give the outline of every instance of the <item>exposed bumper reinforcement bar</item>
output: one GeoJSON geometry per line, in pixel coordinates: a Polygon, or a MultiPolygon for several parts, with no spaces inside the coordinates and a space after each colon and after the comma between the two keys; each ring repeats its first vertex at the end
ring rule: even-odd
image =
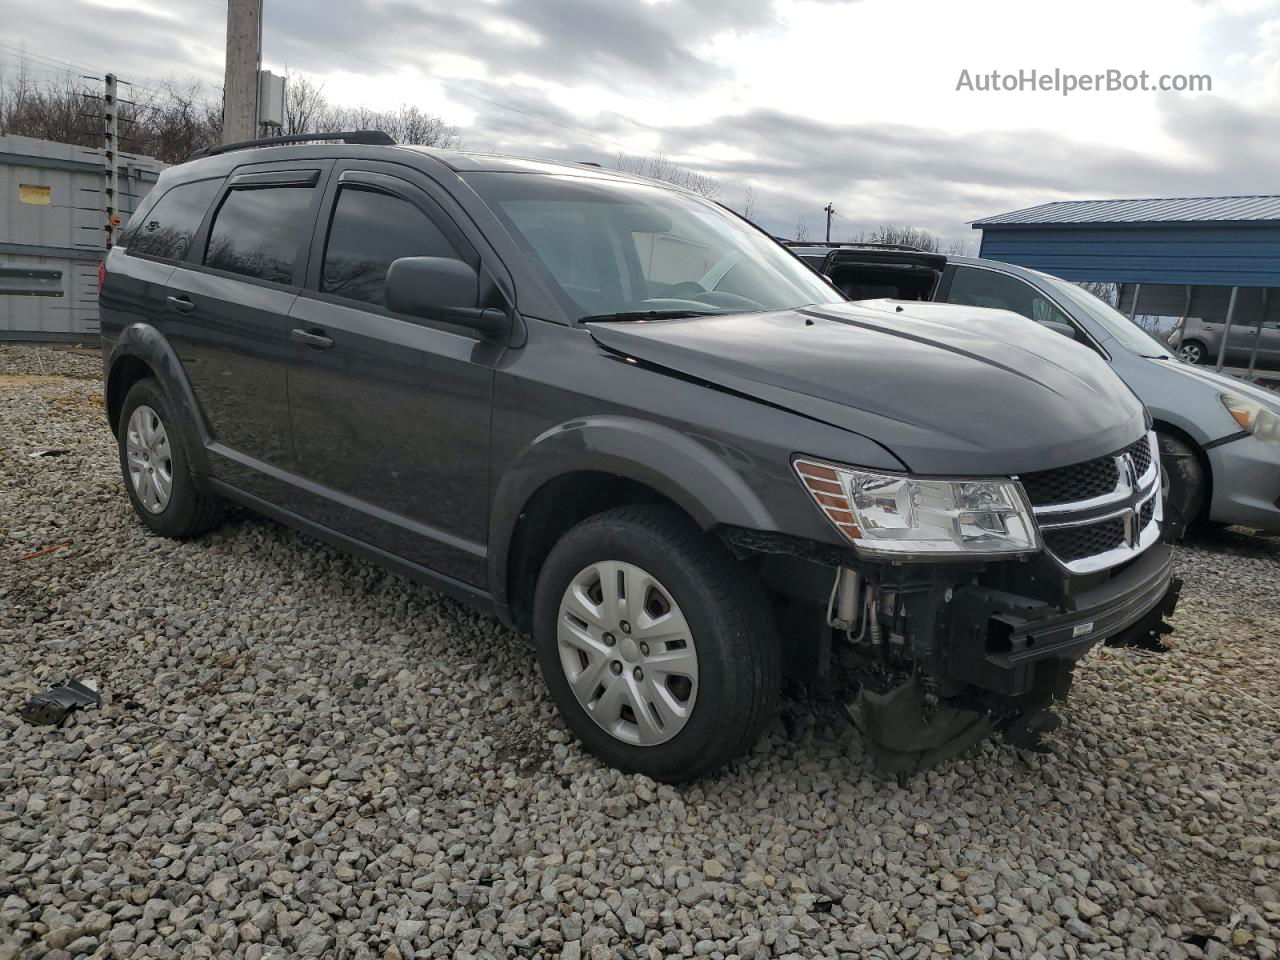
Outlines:
{"type": "Polygon", "coordinates": [[[1074,595],[1066,602],[1067,610],[995,590],[970,586],[956,593],[946,679],[964,681],[966,691],[956,698],[931,699],[919,670],[897,686],[880,692],[863,688],[848,709],[879,769],[902,774],[918,771],[963,751],[998,731],[1016,747],[1042,750],[1041,736],[1059,725],[1051,704],[1068,696],[1076,660],[1100,641],[1151,645],[1170,629],[1164,620],[1176,606],[1182,582],[1172,576],[1172,547],[1157,543],[1140,560],[1101,585],[1074,595]]]}
{"type": "Polygon", "coordinates": [[[1160,617],[1172,612],[1182,584],[1172,576],[1172,547],[1158,542],[1130,567],[1101,585],[1073,596],[1068,602],[1070,609],[1060,613],[1050,606],[996,590],[974,587],[957,592],[948,672],[956,678],[1006,696],[1019,696],[1032,691],[1036,665],[1048,659],[1077,659],[1097,642],[1118,636],[1157,610],[1160,617]]]}

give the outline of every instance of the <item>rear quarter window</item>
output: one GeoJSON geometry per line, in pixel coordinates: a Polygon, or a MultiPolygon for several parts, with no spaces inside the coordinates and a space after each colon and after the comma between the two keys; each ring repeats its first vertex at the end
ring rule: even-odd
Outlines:
{"type": "Polygon", "coordinates": [[[185,258],[193,239],[222,183],[222,177],[176,185],[165,192],[160,198],[141,218],[130,223],[120,241],[130,254],[147,256],[170,260],[181,260],[185,258]]]}
{"type": "Polygon", "coordinates": [[[281,284],[292,284],[301,243],[306,234],[305,216],[312,200],[313,188],[299,185],[231,189],[223,201],[212,222],[204,262],[209,267],[281,284]]]}

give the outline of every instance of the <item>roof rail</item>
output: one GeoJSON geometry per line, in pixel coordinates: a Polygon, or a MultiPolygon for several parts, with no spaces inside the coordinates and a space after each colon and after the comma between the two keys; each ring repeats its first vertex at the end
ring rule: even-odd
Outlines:
{"type": "Polygon", "coordinates": [[[256,139],[231,143],[207,148],[194,152],[189,159],[194,159],[226,153],[249,148],[322,141],[339,141],[348,144],[383,145],[395,145],[396,141],[385,132],[377,130],[359,130],[353,131],[288,135],[256,139]]]}
{"type": "Polygon", "coordinates": [[[907,252],[928,252],[919,247],[905,244],[876,241],[850,241],[836,242],[785,240],[784,245],[798,247],[818,247],[834,249],[845,248],[864,248],[893,250],[907,252]]]}

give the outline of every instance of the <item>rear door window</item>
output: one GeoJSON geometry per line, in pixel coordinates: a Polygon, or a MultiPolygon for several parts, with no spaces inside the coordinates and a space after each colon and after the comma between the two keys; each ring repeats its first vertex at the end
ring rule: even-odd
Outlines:
{"type": "Polygon", "coordinates": [[[313,187],[289,184],[264,187],[233,188],[226,196],[211,225],[204,261],[206,266],[279,284],[292,284],[300,248],[308,233],[305,215],[311,204],[313,187]]]}
{"type": "Polygon", "coordinates": [[[369,188],[345,186],[338,193],[326,244],[320,282],[320,292],[377,305],[383,305],[386,274],[391,263],[398,258],[422,256],[463,259],[449,240],[424,212],[404,199],[369,188]]]}
{"type": "Polygon", "coordinates": [[[169,189],[141,219],[130,223],[120,244],[131,254],[170,260],[184,259],[210,205],[223,182],[221,177],[177,185],[169,189]]]}

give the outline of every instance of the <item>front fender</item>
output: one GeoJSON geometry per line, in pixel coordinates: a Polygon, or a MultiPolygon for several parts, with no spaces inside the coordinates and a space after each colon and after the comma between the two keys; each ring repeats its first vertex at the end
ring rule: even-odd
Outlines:
{"type": "Polygon", "coordinates": [[[763,486],[779,480],[764,473],[745,455],[709,440],[703,441],[656,422],[621,416],[604,415],[572,420],[552,427],[535,438],[505,471],[496,489],[490,524],[489,580],[502,600],[506,593],[506,574],[512,540],[525,505],[548,481],[580,471],[620,475],[648,486],[683,508],[704,530],[723,523],[764,531],[780,529],[759,491],[731,463],[738,456],[763,486]]]}
{"type": "Polygon", "coordinates": [[[206,477],[209,473],[207,445],[211,440],[209,430],[181,363],[169,341],[153,326],[139,322],[125,327],[117,338],[105,364],[105,401],[113,434],[118,428],[118,415],[126,395],[136,378],[130,375],[130,369],[137,369],[129,360],[138,361],[146,365],[162,387],[173,410],[193,474],[206,477]]]}

